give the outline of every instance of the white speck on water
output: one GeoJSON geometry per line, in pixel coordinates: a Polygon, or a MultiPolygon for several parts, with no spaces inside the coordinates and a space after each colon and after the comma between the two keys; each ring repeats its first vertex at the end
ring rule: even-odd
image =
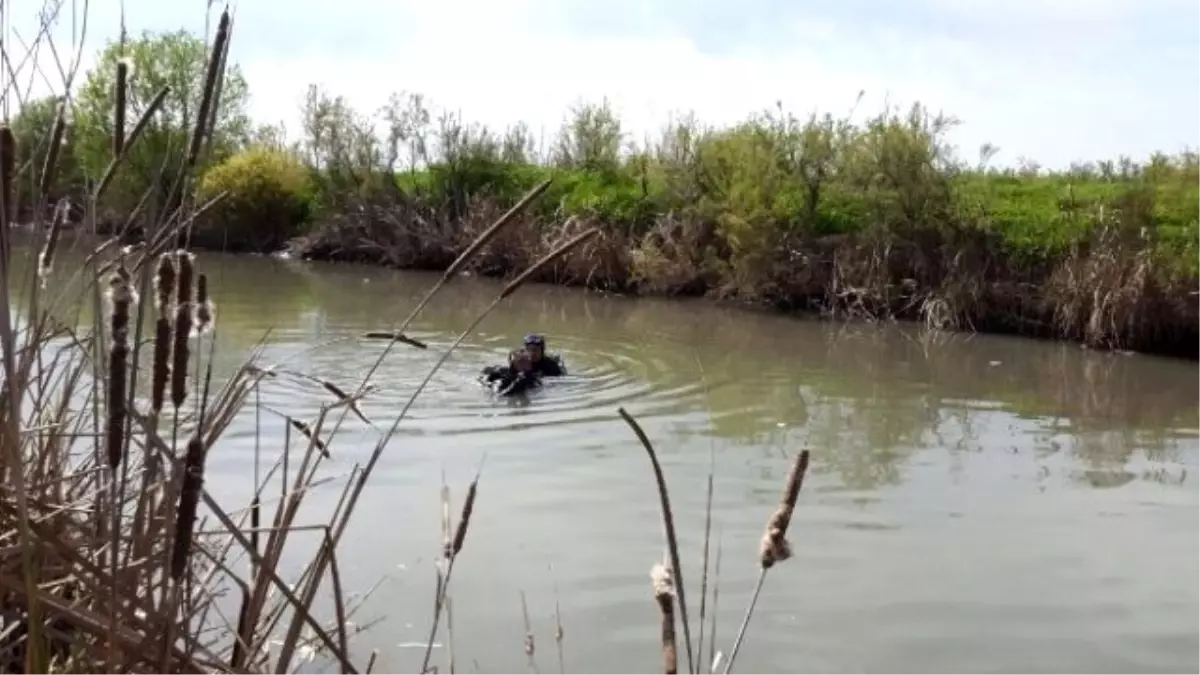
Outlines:
{"type": "Polygon", "coordinates": [[[1001,365],[1002,362],[998,360],[994,360],[989,362],[989,366],[995,367],[1001,365]]]}

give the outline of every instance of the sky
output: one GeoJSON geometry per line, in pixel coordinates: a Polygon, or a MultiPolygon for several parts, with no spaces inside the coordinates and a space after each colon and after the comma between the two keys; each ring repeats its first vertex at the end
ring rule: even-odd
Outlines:
{"type": "MultiPolygon", "coordinates": [[[[241,66],[249,84],[251,117],[297,130],[299,106],[308,84],[318,84],[367,113],[380,107],[392,92],[420,92],[434,107],[498,129],[522,120],[536,132],[555,133],[573,104],[607,98],[634,139],[655,136],[672,115],[690,111],[707,124],[733,123],[779,103],[795,113],[872,114],[888,103],[906,106],[916,101],[961,121],[949,136],[965,160],[974,161],[983,142],[1000,147],[992,163],[1014,165],[1024,157],[1046,167],[1064,167],[1074,162],[1200,147],[1200,4],[1193,0],[727,0],[605,0],[239,0],[230,57],[241,66]]],[[[205,30],[206,6],[202,0],[123,0],[128,30],[205,30]]],[[[90,0],[83,68],[105,44],[119,35],[121,0],[90,0]]],[[[17,1],[10,24],[27,43],[36,31],[40,0],[17,1]]],[[[71,52],[73,1],[78,13],[85,0],[53,0],[65,3],[55,34],[60,56],[71,52]]],[[[38,60],[50,73],[52,67],[44,49],[38,60]]],[[[210,9],[214,27],[222,5],[210,9]]]]}

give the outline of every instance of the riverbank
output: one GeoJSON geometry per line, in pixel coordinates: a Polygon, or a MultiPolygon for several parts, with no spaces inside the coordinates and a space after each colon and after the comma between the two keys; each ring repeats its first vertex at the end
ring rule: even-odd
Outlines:
{"type": "MultiPolygon", "coordinates": [[[[728,237],[702,224],[664,215],[641,237],[630,233],[629,225],[595,216],[558,219],[532,209],[494,239],[466,270],[485,276],[510,277],[520,273],[554,246],[590,226],[600,227],[602,235],[535,277],[535,281],[634,295],[701,296],[787,312],[814,314],[838,320],[912,320],[949,330],[990,332],[1078,342],[1092,348],[1127,350],[1197,359],[1199,317],[1196,274],[1187,268],[1184,238],[1156,238],[1144,228],[1132,231],[1128,214],[1105,217],[1100,203],[1095,221],[1080,227],[1076,240],[1042,253],[1013,247],[1013,231],[961,220],[902,229],[871,225],[835,234],[789,233],[755,252],[736,251],[728,237]]],[[[405,269],[444,270],[502,211],[499,200],[477,199],[455,227],[446,222],[414,231],[418,217],[404,200],[367,203],[321,222],[287,245],[292,256],[313,260],[364,263],[405,269]]]]}
{"type": "MultiPolygon", "coordinates": [[[[594,226],[601,234],[539,274],[535,280],[639,295],[704,296],[843,319],[908,319],[951,330],[986,331],[1074,341],[1092,347],[1200,358],[1200,157],[1193,151],[1084,163],[1051,172],[1025,160],[1005,167],[991,166],[997,149],[984,145],[976,162],[963,160],[948,139],[955,120],[917,105],[869,114],[798,116],[778,107],[717,128],[687,117],[666,124],[660,137],[634,144],[609,104],[582,104],[571,111],[557,134],[539,144],[525,124],[495,131],[450,115],[436,120],[423,96],[398,93],[382,110],[362,115],[343,98],[313,87],[303,103],[301,136],[292,139],[275,127],[249,129],[235,113],[246,105],[243,82],[221,100],[233,113],[214,122],[212,150],[197,165],[189,245],[214,250],[267,253],[286,248],[299,257],[429,270],[444,270],[500,214],[545,180],[550,187],[469,265],[473,273],[512,277],[572,235],[594,226]]],[[[153,169],[169,159],[188,128],[143,137],[136,162],[115,174],[96,210],[96,221],[140,237],[143,205],[168,198],[153,169]]],[[[85,203],[86,176],[101,175],[110,160],[111,136],[102,124],[76,127],[59,157],[62,177],[43,200],[21,193],[18,204],[85,203]]],[[[23,108],[12,129],[36,166],[57,103],[46,100],[23,108]]],[[[106,70],[90,72],[85,106],[97,120],[113,105],[106,70]]],[[[152,53],[165,47],[161,37],[145,36],[137,48],[152,53]]]]}

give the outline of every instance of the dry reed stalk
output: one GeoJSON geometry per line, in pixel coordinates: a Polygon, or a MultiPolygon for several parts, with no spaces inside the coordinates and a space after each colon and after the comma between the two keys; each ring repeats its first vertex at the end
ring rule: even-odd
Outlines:
{"type": "Polygon", "coordinates": [[[535,641],[528,610],[526,595],[523,589],[520,594],[523,622],[525,633],[523,643],[523,650],[526,655],[531,672],[538,673],[535,657],[535,641]]]}
{"type": "Polygon", "coordinates": [[[646,451],[650,459],[660,500],[665,536],[670,558],[673,584],[680,608],[679,612],[684,634],[685,646],[688,659],[688,672],[695,672],[689,621],[685,600],[684,583],[681,571],[680,559],[672,509],[664,476],[655,451],[652,444],[636,420],[622,407],[618,409],[618,413],[632,429],[646,451]]]}
{"type": "Polygon", "coordinates": [[[774,565],[791,557],[793,552],[786,536],[809,462],[809,450],[804,449],[796,458],[788,475],[784,493],[779,506],[768,520],[762,538],[759,557],[760,569],[752,596],[729,656],[724,673],[730,673],[745,636],[748,625],[752,616],[767,573],[774,565]]]}
{"type": "Polygon", "coordinates": [[[661,620],[661,641],[664,665],[664,673],[671,675],[677,674],[677,652],[675,628],[675,586],[670,569],[660,563],[654,565],[651,570],[652,587],[655,600],[660,610],[661,620]]]}
{"type": "MultiPolygon", "coordinates": [[[[107,189],[118,168],[128,153],[130,148],[141,135],[151,119],[160,110],[171,88],[165,85],[150,102],[145,110],[126,139],[120,155],[111,159],[95,188],[92,194],[92,201],[98,201],[107,189]]],[[[91,214],[90,218],[94,220],[94,214],[91,214]]]]}
{"type": "Polygon", "coordinates": [[[717,635],[719,600],[719,588],[722,551],[722,537],[718,532],[716,556],[714,566],[714,579],[712,591],[713,598],[712,603],[709,644],[710,653],[708,659],[711,674],[716,672],[721,654],[717,649],[717,635]]]}
{"type": "Polygon", "coordinates": [[[559,673],[565,673],[565,664],[563,644],[564,636],[564,632],[562,624],[560,602],[557,579],[555,576],[553,584],[555,599],[555,639],[557,650],[559,673]]]}
{"type": "MultiPolygon", "coordinates": [[[[435,597],[434,614],[429,637],[427,641],[421,671],[423,673],[428,671],[433,647],[456,559],[464,546],[474,508],[482,467],[482,463],[468,488],[467,494],[462,507],[459,520],[453,531],[453,536],[444,543],[443,557],[446,571],[435,597]]],[[[448,507],[448,491],[447,498],[444,502],[448,507]]]]}

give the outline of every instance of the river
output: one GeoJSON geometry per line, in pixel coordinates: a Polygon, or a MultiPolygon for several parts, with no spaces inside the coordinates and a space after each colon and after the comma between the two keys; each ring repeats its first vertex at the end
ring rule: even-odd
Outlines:
{"type": "MultiPolygon", "coordinates": [[[[455,657],[462,672],[526,672],[521,593],[529,606],[539,670],[556,671],[554,604],[561,606],[565,669],[578,672],[644,672],[659,669],[658,616],[647,572],[663,553],[659,505],[648,458],[616,410],[621,405],[638,418],[659,450],[677,519],[690,609],[698,611],[706,475],[715,455],[714,535],[722,542],[718,644],[727,653],[756,577],[757,541],[780,495],[792,453],[810,447],[813,461],[790,531],[796,555],[770,573],[737,665],[740,672],[1195,672],[1200,669],[1197,363],[1090,351],[1075,345],[985,335],[932,337],[908,325],[835,324],[718,306],[708,302],[610,297],[569,289],[533,285],[523,289],[482,324],[436,375],[380,461],[340,551],[344,585],[361,593],[383,578],[361,617],[385,617],[356,639],[363,650],[380,649],[379,672],[416,669],[429,625],[440,532],[439,490],[444,473],[456,507],[485,454],[474,519],[452,583],[455,657]],[[571,370],[520,405],[491,399],[473,379],[482,365],[499,361],[531,331],[543,333],[571,370]]],[[[268,330],[264,362],[291,357],[293,367],[353,389],[379,353],[380,343],[351,340],[307,352],[316,342],[389,327],[404,316],[439,275],[207,254],[198,258],[217,304],[217,376],[237,366],[268,330]]],[[[382,388],[362,405],[366,416],[386,427],[442,351],[498,293],[499,282],[464,277],[442,290],[410,332],[431,344],[427,352],[398,345],[375,377],[382,388]]],[[[249,492],[256,420],[247,410],[209,456],[207,486],[232,496],[249,492]]],[[[262,393],[274,409],[311,419],[329,396],[317,388],[281,380],[262,393]]],[[[377,432],[350,422],[333,447],[332,470],[344,472],[367,457],[377,432]]],[[[319,491],[315,508],[333,507],[339,490],[319,491]]],[[[284,429],[277,418],[266,424],[279,435],[264,442],[277,449],[284,429]]]]}

